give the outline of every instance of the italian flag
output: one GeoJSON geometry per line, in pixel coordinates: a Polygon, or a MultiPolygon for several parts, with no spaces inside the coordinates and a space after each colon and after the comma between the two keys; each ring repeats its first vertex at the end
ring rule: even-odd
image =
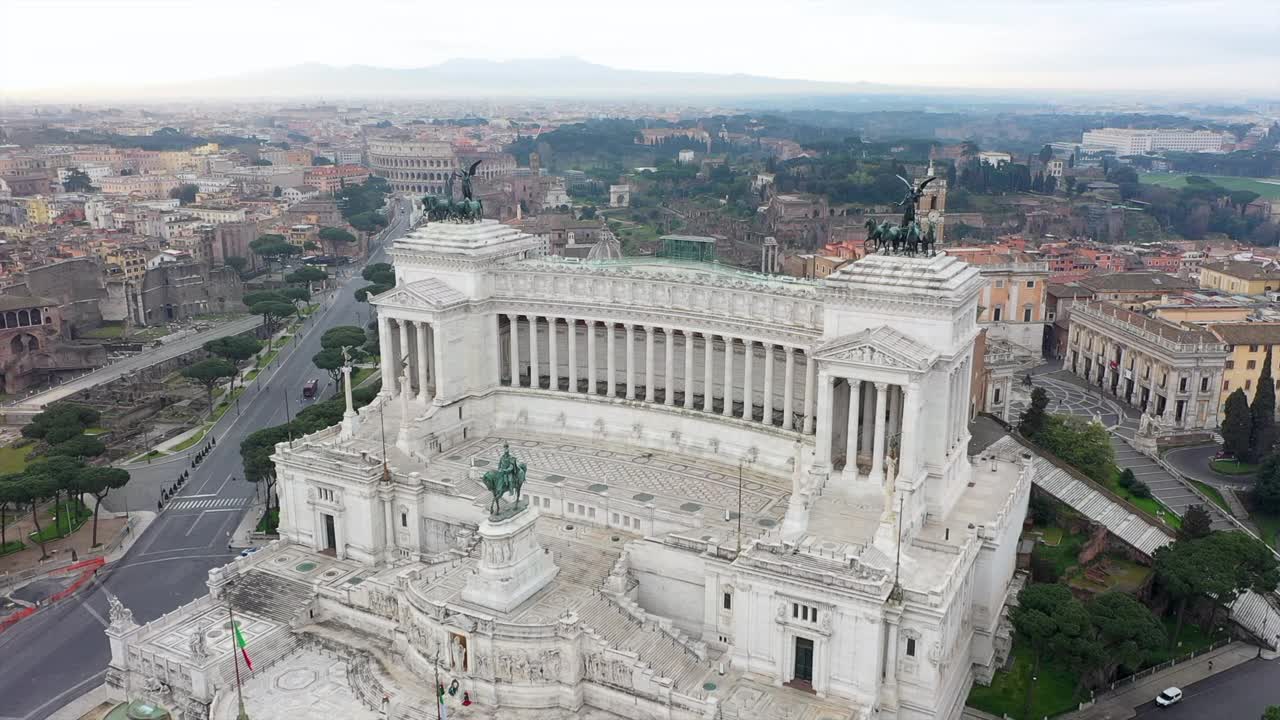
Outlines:
{"type": "Polygon", "coordinates": [[[236,644],[240,649],[247,667],[252,673],[253,669],[252,664],[246,648],[246,643],[240,630],[238,623],[232,622],[236,644]]]}

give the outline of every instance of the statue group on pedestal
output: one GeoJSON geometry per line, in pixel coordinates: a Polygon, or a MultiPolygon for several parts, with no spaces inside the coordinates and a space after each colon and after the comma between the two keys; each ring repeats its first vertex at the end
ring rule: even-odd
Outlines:
{"type": "Polygon", "coordinates": [[[476,161],[465,171],[456,171],[447,178],[445,196],[428,195],[423,198],[426,220],[430,222],[450,220],[458,222],[474,222],[483,218],[483,207],[481,202],[473,197],[472,180],[481,161],[476,161]],[[463,199],[457,201],[453,199],[453,183],[455,178],[461,178],[463,199]]]}
{"type": "Polygon", "coordinates": [[[934,223],[929,222],[927,228],[922,229],[916,217],[916,206],[924,194],[924,189],[936,177],[928,177],[916,187],[904,178],[897,176],[908,188],[905,198],[898,204],[904,207],[902,222],[899,226],[889,222],[878,223],[870,218],[866,220],[865,227],[868,234],[864,245],[869,252],[883,252],[913,256],[918,254],[932,256],[935,252],[936,239],[934,223]]]}
{"type": "Polygon", "coordinates": [[[496,519],[502,516],[501,498],[511,491],[515,493],[515,504],[508,509],[512,514],[521,508],[521,490],[526,478],[527,472],[526,464],[518,461],[510,452],[508,443],[504,443],[502,454],[496,469],[483,473],[482,482],[492,495],[491,517],[496,519]]]}

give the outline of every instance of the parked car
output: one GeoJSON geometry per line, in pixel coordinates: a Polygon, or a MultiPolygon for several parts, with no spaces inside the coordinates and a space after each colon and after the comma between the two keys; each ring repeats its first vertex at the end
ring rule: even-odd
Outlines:
{"type": "Polygon", "coordinates": [[[262,548],[258,547],[251,547],[243,549],[240,553],[240,557],[247,557],[254,553],[258,552],[262,548]]]}
{"type": "Polygon", "coordinates": [[[1215,454],[1214,458],[1218,460],[1236,460],[1233,454],[1225,450],[1220,450],[1215,454]]]}
{"type": "Polygon", "coordinates": [[[1162,707],[1167,707],[1180,702],[1183,698],[1183,693],[1178,687],[1168,687],[1155,698],[1156,705],[1162,707]]]}

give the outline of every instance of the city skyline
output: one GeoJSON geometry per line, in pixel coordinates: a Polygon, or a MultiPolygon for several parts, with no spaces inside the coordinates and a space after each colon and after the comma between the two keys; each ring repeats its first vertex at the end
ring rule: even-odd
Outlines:
{"type": "Polygon", "coordinates": [[[304,11],[292,3],[223,3],[216,14],[196,0],[136,0],[126,3],[87,3],[76,0],[57,0],[53,3],[17,2],[8,11],[14,27],[36,26],[58,13],[60,48],[103,46],[102,27],[125,27],[148,42],[111,43],[88,64],[76,53],[44,53],[37,34],[14,34],[0,50],[0,63],[22,68],[35,53],[42,56],[40,72],[14,73],[0,81],[0,94],[18,97],[106,96],[113,92],[142,97],[154,88],[312,63],[414,70],[465,57],[500,61],[572,57],[622,70],[750,75],[791,80],[982,90],[1143,91],[1191,94],[1210,87],[1215,94],[1268,94],[1280,69],[1280,53],[1271,41],[1280,31],[1280,18],[1262,0],[1193,0],[1115,4],[1092,0],[1058,1],[1031,4],[986,0],[961,6],[927,0],[902,8],[875,1],[847,7],[825,0],[812,0],[785,11],[766,3],[683,5],[664,0],[647,3],[643,12],[615,12],[584,0],[563,0],[539,14],[504,0],[492,4],[485,23],[468,23],[448,5],[376,0],[353,9],[330,2],[310,3],[304,11]],[[219,45],[192,44],[194,35],[219,45]]]}

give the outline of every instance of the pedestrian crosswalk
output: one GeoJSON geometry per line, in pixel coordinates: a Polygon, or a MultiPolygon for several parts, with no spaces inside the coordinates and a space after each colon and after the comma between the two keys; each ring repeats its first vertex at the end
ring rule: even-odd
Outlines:
{"type": "Polygon", "coordinates": [[[181,499],[171,502],[166,509],[173,510],[199,510],[222,509],[244,507],[247,503],[248,498],[209,498],[203,499],[185,500],[181,499]]]}

